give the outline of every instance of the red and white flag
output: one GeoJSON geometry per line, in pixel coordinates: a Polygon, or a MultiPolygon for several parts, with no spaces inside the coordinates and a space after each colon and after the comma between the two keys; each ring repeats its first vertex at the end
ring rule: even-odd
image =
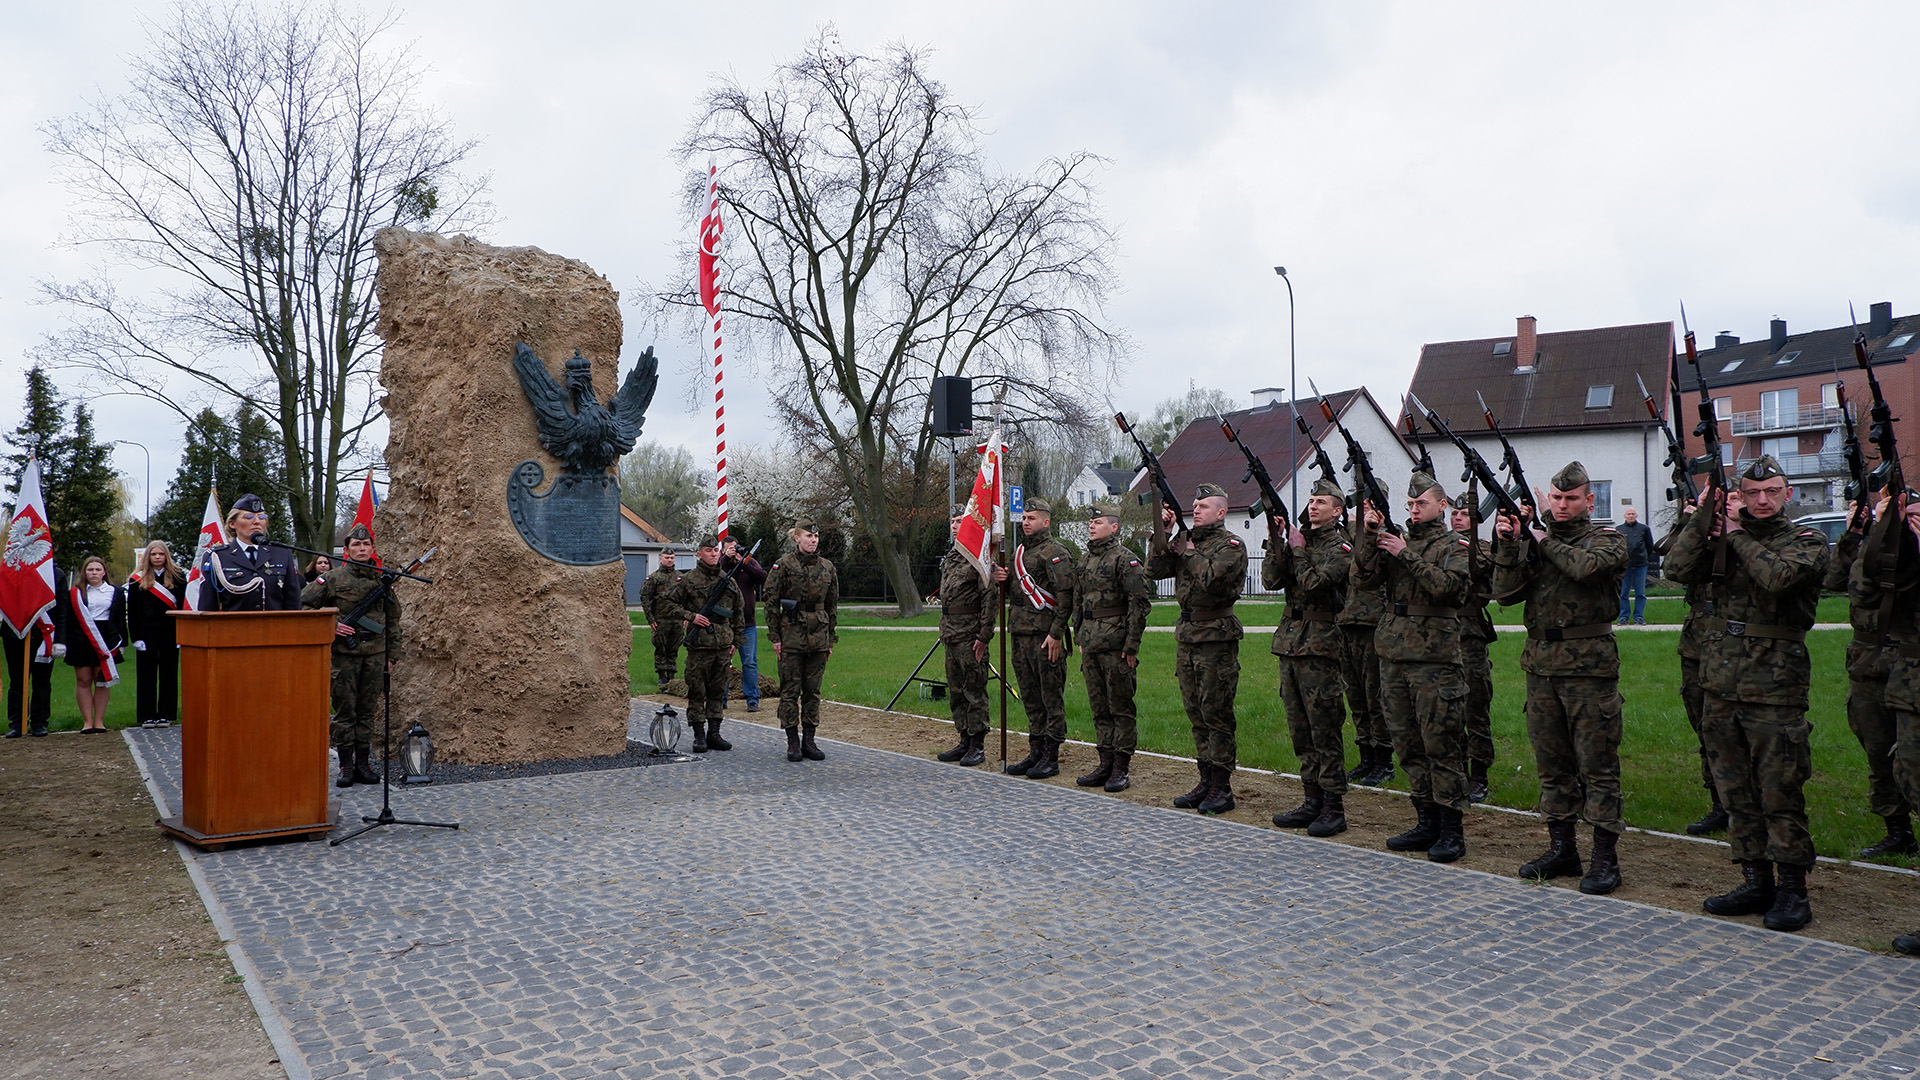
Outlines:
{"type": "Polygon", "coordinates": [[[709,321],[709,337],[716,424],[716,496],[718,536],[724,541],[728,532],[729,504],[727,485],[727,460],[724,413],[722,313],[720,301],[721,288],[718,254],[723,229],[717,178],[717,166],[710,162],[706,211],[699,224],[697,277],[700,299],[709,321]]]}
{"type": "Polygon", "coordinates": [[[1004,453],[1004,444],[1000,430],[996,427],[992,432],[982,453],[980,467],[958,528],[955,542],[965,556],[981,572],[983,584],[991,582],[995,545],[1005,529],[1004,510],[1006,495],[1001,466],[1004,453]]]}
{"type": "Polygon", "coordinates": [[[209,551],[226,543],[216,489],[210,491],[182,599],[182,606],[187,610],[198,610],[200,590],[209,551]]]}
{"type": "Polygon", "coordinates": [[[29,461],[20,479],[19,492],[10,518],[3,549],[0,553],[0,616],[18,635],[26,636],[35,620],[50,608],[56,600],[51,539],[41,487],[40,467],[36,458],[29,461]]]}
{"type": "MultiPolygon", "coordinates": [[[[372,480],[371,471],[366,478],[352,525],[365,525],[370,539],[374,536],[372,527],[374,511],[379,506],[379,499],[372,480]]],[[[377,547],[370,560],[380,567],[384,565],[377,553],[377,547]]]]}

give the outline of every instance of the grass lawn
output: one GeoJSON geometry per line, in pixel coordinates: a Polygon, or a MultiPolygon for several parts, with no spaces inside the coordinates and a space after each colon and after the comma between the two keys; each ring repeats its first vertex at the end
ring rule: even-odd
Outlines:
{"type": "MultiPolygon", "coordinates": [[[[82,724],[75,696],[74,669],[57,658],[53,663],[51,714],[49,724],[50,731],[77,731],[82,724]]],[[[135,661],[130,649],[126,662],[119,665],[122,681],[112,689],[107,714],[108,728],[132,726],[135,720],[135,661]]],[[[17,692],[9,682],[6,687],[7,692],[17,692]]]]}
{"type": "MultiPolygon", "coordinates": [[[[1705,811],[1708,801],[1700,785],[1697,744],[1678,698],[1677,632],[1653,631],[1620,635],[1626,720],[1622,752],[1627,821],[1636,826],[1676,832],[1705,811]]],[[[1812,714],[1814,772],[1805,790],[1819,853],[1844,858],[1884,833],[1882,822],[1867,810],[1864,754],[1845,723],[1844,631],[1816,631],[1809,635],[1815,677],[1812,714]]],[[[847,634],[827,667],[825,695],[835,700],[883,708],[936,639],[934,633],[847,634]]],[[[1492,801],[1511,807],[1532,808],[1539,792],[1522,713],[1524,682],[1518,666],[1522,637],[1508,634],[1494,644],[1495,686],[1493,715],[1496,761],[1492,777],[1492,801]]],[[[1237,703],[1240,760],[1249,766],[1297,772],[1278,697],[1276,664],[1266,635],[1252,635],[1243,642],[1241,685],[1237,703]]],[[[1175,644],[1170,634],[1152,634],[1143,641],[1142,677],[1136,700],[1141,749],[1191,756],[1193,743],[1172,673],[1175,644]]],[[[1076,660],[1068,665],[1067,712],[1071,738],[1091,740],[1094,735],[1076,660]]],[[[643,626],[637,628],[630,670],[635,693],[654,690],[650,636],[643,626]]],[[[940,718],[947,715],[944,702],[923,701],[911,687],[897,708],[940,718]]],[[[1015,701],[1009,707],[1009,729],[1024,732],[1024,716],[1015,701]]],[[[924,674],[942,678],[943,658],[937,650],[924,674]]],[[[771,674],[771,650],[762,645],[763,658],[771,674]]]]}

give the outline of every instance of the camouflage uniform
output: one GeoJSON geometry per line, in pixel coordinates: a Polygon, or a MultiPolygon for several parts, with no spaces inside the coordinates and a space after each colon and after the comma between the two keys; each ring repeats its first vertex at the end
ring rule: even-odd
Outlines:
{"type": "Polygon", "coordinates": [[[1688,606],[1678,643],[1681,679],[1680,692],[1684,709],[1698,743],[1702,786],[1710,796],[1711,806],[1706,816],[1687,827],[1689,834],[1704,835],[1724,831],[1726,825],[1725,812],[1714,783],[1702,729],[1705,693],[1700,674],[1701,645],[1707,621],[1714,613],[1709,584],[1703,581],[1686,585],[1684,600],[1688,606]]]}
{"type": "MultiPolygon", "coordinates": [[[[1584,509],[1573,518],[1547,521],[1547,537],[1498,540],[1492,593],[1503,606],[1523,602],[1528,638],[1520,660],[1527,682],[1525,713],[1540,784],[1539,808],[1553,842],[1548,854],[1522,868],[1522,877],[1550,877],[1582,870],[1573,827],[1582,817],[1595,829],[1593,872],[1582,880],[1582,891],[1607,894],[1619,884],[1612,846],[1624,830],[1619,751],[1622,734],[1622,701],[1618,686],[1619,654],[1613,631],[1628,554],[1626,540],[1616,530],[1595,524],[1584,509]]],[[[1553,477],[1553,488],[1563,492],[1579,489],[1589,481],[1577,462],[1553,477]]]]}
{"type": "MultiPolygon", "coordinates": [[[[331,703],[333,714],[330,727],[330,743],[344,752],[349,748],[367,748],[374,736],[381,695],[385,688],[387,651],[399,644],[400,605],[391,589],[368,615],[385,628],[381,633],[358,632],[351,637],[335,636],[332,646],[331,703]]],[[[379,573],[353,563],[342,563],[320,580],[305,586],[300,599],[303,608],[336,607],[342,619],[380,585],[379,573]]]]}
{"type": "Polygon", "coordinates": [[[705,733],[709,723],[716,729],[723,717],[723,709],[732,653],[744,628],[744,599],[739,588],[729,579],[706,628],[694,625],[690,620],[705,607],[708,594],[724,575],[720,569],[697,561],[665,595],[661,621],[671,620],[682,624],[687,655],[685,673],[687,685],[688,720],[695,733],[696,749],[706,744],[705,733]]]}
{"type": "MultiPolygon", "coordinates": [[[[1911,531],[1903,531],[1897,545],[1884,535],[1883,523],[1876,521],[1873,532],[1863,546],[1879,552],[1898,549],[1880,558],[1898,558],[1894,574],[1854,569],[1849,597],[1855,605],[1877,608],[1886,597],[1881,577],[1888,578],[1896,595],[1885,637],[1898,641],[1884,686],[1884,705],[1893,718],[1895,741],[1892,753],[1892,770],[1909,805],[1920,805],[1920,605],[1915,602],[1920,590],[1920,554],[1911,531]]],[[[1898,935],[1892,942],[1895,951],[1908,955],[1920,955],[1920,933],[1898,935]]]]}
{"type": "MultiPolygon", "coordinates": [[[[1027,760],[1008,767],[1009,772],[1020,776],[1039,766],[1043,775],[1053,775],[1041,763],[1056,762],[1059,748],[1066,736],[1064,693],[1070,620],[1074,605],[1075,565],[1068,550],[1052,538],[1049,528],[1024,536],[1014,555],[1036,586],[1052,595],[1047,607],[1037,607],[1011,573],[1005,583],[1011,605],[1008,620],[1013,662],[1022,704],[1027,714],[1030,751],[1027,760]],[[1044,642],[1049,636],[1063,644],[1061,659],[1051,660],[1046,657],[1044,642]]],[[[1051,513],[1045,502],[1029,499],[1027,510],[1051,513]]]]}
{"type": "MultiPolygon", "coordinates": [[[[1347,531],[1336,523],[1303,530],[1305,546],[1298,549],[1269,537],[1262,566],[1262,587],[1268,591],[1286,589],[1286,609],[1272,639],[1271,652],[1279,658],[1280,688],[1289,731],[1310,807],[1324,795],[1342,799],[1347,789],[1342,728],[1344,720],[1342,664],[1345,640],[1335,620],[1343,602],[1352,562],[1352,545],[1347,531]]],[[[1307,818],[1287,827],[1309,826],[1320,814],[1307,815],[1305,806],[1295,817],[1307,818]]],[[[1325,494],[1316,483],[1313,494],[1325,494]]]]}
{"type": "Polygon", "coordinates": [[[652,627],[651,635],[654,655],[654,666],[658,683],[663,686],[675,677],[682,629],[681,624],[676,620],[659,618],[659,613],[664,610],[664,593],[672,588],[680,576],[680,571],[664,567],[656,570],[645,579],[641,592],[641,605],[646,618],[652,627]]]}
{"type": "MultiPolygon", "coordinates": [[[[988,590],[977,567],[957,547],[949,551],[941,567],[939,635],[945,655],[947,691],[952,716],[958,735],[984,737],[991,726],[986,691],[989,672],[988,662],[974,659],[973,643],[989,644],[994,632],[996,594],[988,590]]],[[[958,760],[963,754],[956,754],[946,760],[958,760]]]]}
{"type": "MultiPolygon", "coordinates": [[[[1239,673],[1239,643],[1245,632],[1233,609],[1244,586],[1248,558],[1244,545],[1219,523],[1191,529],[1188,534],[1194,550],[1175,552],[1158,532],[1147,572],[1153,579],[1173,578],[1181,613],[1176,628],[1176,668],[1183,704],[1192,729],[1202,784],[1174,803],[1185,809],[1211,803],[1231,810],[1231,777],[1235,767],[1237,722],[1234,709],[1239,673]]],[[[1196,498],[1225,497],[1223,489],[1203,483],[1196,498]]]]}
{"type": "Polygon", "coordinates": [[[1336,620],[1344,637],[1342,671],[1348,709],[1362,765],[1349,773],[1349,779],[1371,784],[1383,784],[1393,776],[1393,748],[1382,705],[1379,655],[1374,642],[1376,626],[1386,609],[1385,590],[1378,585],[1363,589],[1350,581],[1344,604],[1336,620]]]}
{"type": "MultiPolygon", "coordinates": [[[[1832,555],[1822,532],[1790,522],[1783,513],[1761,521],[1740,510],[1741,530],[1727,534],[1724,580],[1714,582],[1716,542],[1707,538],[1715,513],[1697,513],[1677,539],[1667,562],[1667,577],[1681,583],[1712,582],[1714,613],[1701,620],[1700,673],[1704,691],[1703,732],[1715,784],[1729,815],[1729,842],[1748,879],[1740,889],[1709,901],[1707,909],[1719,914],[1754,913],[1762,900],[1771,903],[1770,926],[1793,895],[1808,919],[1803,876],[1815,859],[1802,789],[1811,769],[1807,711],[1811,668],[1804,635],[1814,622],[1820,586],[1832,555]],[[1775,866],[1782,871],[1782,887],[1777,897],[1771,881],[1775,866]]],[[[1762,456],[1742,476],[1758,482],[1784,475],[1770,456],[1762,456]]]]}
{"type": "Polygon", "coordinates": [[[780,693],[778,716],[782,728],[790,732],[802,726],[810,732],[817,727],[823,677],[827,659],[837,640],[837,572],[833,563],[815,553],[795,551],[789,553],[772,567],[762,588],[768,640],[779,647],[778,662],[780,693]]]}
{"type": "MultiPolygon", "coordinates": [[[[1460,534],[1470,542],[1468,563],[1472,586],[1468,601],[1463,607],[1464,634],[1461,640],[1462,668],[1470,690],[1466,701],[1465,736],[1465,755],[1470,797],[1484,798],[1487,780],[1495,755],[1491,732],[1492,666],[1489,652],[1491,644],[1497,639],[1497,631],[1487,609],[1494,569],[1492,545],[1474,532],[1460,534]]],[[[1464,493],[1455,506],[1478,514],[1470,496],[1464,493]]]]}
{"type": "Polygon", "coordinates": [[[1884,701],[1888,676],[1899,655],[1899,644],[1890,644],[1881,628],[1877,589],[1866,578],[1866,560],[1859,558],[1863,536],[1850,528],[1840,539],[1822,586],[1824,590],[1846,592],[1850,598],[1849,613],[1853,635],[1845,653],[1849,684],[1847,711],[1849,725],[1865,753],[1869,774],[1869,808],[1886,823],[1887,837],[1861,852],[1864,858],[1913,853],[1916,846],[1911,824],[1912,808],[1894,771],[1893,755],[1897,738],[1896,722],[1884,701]]]}
{"type": "MultiPolygon", "coordinates": [[[[1101,763],[1108,775],[1081,785],[1105,784],[1113,771],[1115,754],[1130,759],[1136,746],[1135,688],[1137,659],[1151,601],[1151,584],[1141,560],[1115,535],[1091,542],[1078,572],[1077,638],[1082,657],[1081,667],[1092,713],[1101,763]]],[[[1130,761],[1121,761],[1118,772],[1125,775],[1130,761]]]]}

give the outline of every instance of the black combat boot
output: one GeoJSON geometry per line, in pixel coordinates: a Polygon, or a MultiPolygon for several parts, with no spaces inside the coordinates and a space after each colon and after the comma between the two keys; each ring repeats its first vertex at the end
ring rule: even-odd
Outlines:
{"type": "Polygon", "coordinates": [[[785,733],[787,741],[787,761],[792,762],[799,762],[803,760],[800,739],[800,733],[798,728],[785,728],[785,733]]]}
{"type": "Polygon", "coordinates": [[[1037,780],[1050,778],[1060,773],[1058,759],[1061,740],[1048,738],[1043,741],[1040,758],[1026,773],[1028,778],[1037,780]]]}
{"type": "Polygon", "coordinates": [[[1710,810],[1700,819],[1686,826],[1685,830],[1690,836],[1707,836],[1725,832],[1729,824],[1729,816],[1724,808],[1716,791],[1710,790],[1711,802],[1710,810]]]}
{"type": "Polygon", "coordinates": [[[958,743],[950,749],[936,754],[936,760],[947,763],[957,762],[966,755],[971,746],[971,736],[960,734],[958,743]]]}
{"type": "Polygon", "coordinates": [[[706,740],[708,748],[715,751],[728,751],[732,749],[732,743],[720,736],[720,729],[723,718],[717,718],[710,722],[706,740]]]}
{"type": "Polygon", "coordinates": [[[1487,800],[1489,793],[1489,766],[1482,764],[1470,764],[1467,779],[1467,792],[1470,803],[1482,803],[1487,800]]]}
{"type": "Polygon", "coordinates": [[[1616,890],[1621,883],[1616,847],[1620,835],[1597,827],[1593,831],[1593,851],[1587,872],[1579,882],[1579,891],[1591,895],[1606,895],[1616,890]]]}
{"type": "Polygon", "coordinates": [[[1775,895],[1773,864],[1765,860],[1741,861],[1743,883],[1727,893],[1709,897],[1702,904],[1707,913],[1723,916],[1739,916],[1765,913],[1773,906],[1775,895]]]}
{"type": "Polygon", "coordinates": [[[1116,793],[1126,790],[1130,787],[1130,767],[1131,753],[1115,751],[1112,771],[1104,784],[1103,790],[1110,793],[1116,793]]]}
{"type": "Polygon", "coordinates": [[[1200,778],[1198,784],[1186,794],[1174,798],[1171,803],[1176,809],[1195,809],[1205,799],[1212,785],[1212,767],[1202,763],[1196,763],[1200,778]]]}
{"type": "Polygon", "coordinates": [[[1376,769],[1376,755],[1372,748],[1362,745],[1358,747],[1360,758],[1359,763],[1347,772],[1347,777],[1350,783],[1360,783],[1376,769]]]}
{"type": "Polygon", "coordinates": [[[693,733],[693,742],[689,751],[694,754],[705,754],[708,750],[706,739],[706,722],[702,720],[689,720],[689,726],[693,733]]]}
{"type": "Polygon", "coordinates": [[[1383,746],[1376,751],[1375,768],[1362,782],[1370,786],[1383,786],[1391,781],[1395,774],[1392,749],[1383,746]]]}
{"type": "Polygon", "coordinates": [[[1075,778],[1075,786],[1088,787],[1103,785],[1112,775],[1116,752],[1106,749],[1097,749],[1098,765],[1090,772],[1075,778]]]}
{"type": "Polygon", "coordinates": [[[1231,771],[1223,767],[1214,767],[1213,772],[1214,783],[1198,806],[1198,811],[1204,815],[1217,815],[1232,811],[1236,807],[1231,785],[1231,771]]]}
{"type": "Polygon", "coordinates": [[[1571,820],[1548,822],[1549,846],[1546,852],[1520,867],[1517,876],[1523,879],[1544,880],[1559,877],[1580,876],[1583,872],[1582,860],[1577,845],[1576,822],[1571,820]]]}
{"type": "Polygon", "coordinates": [[[1285,828],[1305,828],[1319,818],[1324,807],[1324,798],[1322,790],[1316,783],[1304,783],[1304,802],[1293,810],[1274,815],[1271,820],[1276,827],[1285,828]]]}
{"type": "Polygon", "coordinates": [[[969,767],[980,765],[985,761],[984,744],[987,735],[986,731],[968,737],[968,748],[959,760],[958,764],[969,767]]]}
{"type": "Polygon", "coordinates": [[[1808,925],[1813,917],[1807,893],[1806,874],[1807,868],[1780,863],[1778,867],[1778,882],[1772,904],[1764,915],[1763,924],[1768,929],[1786,932],[1798,931],[1808,925]]]}
{"type": "Polygon", "coordinates": [[[1330,837],[1346,831],[1347,825],[1344,810],[1344,798],[1342,794],[1326,793],[1323,797],[1323,806],[1319,816],[1306,828],[1309,836],[1321,838],[1330,837]]]}
{"type": "Polygon", "coordinates": [[[1464,811],[1436,805],[1436,811],[1439,818],[1439,835],[1427,852],[1430,861],[1448,864],[1464,856],[1466,850],[1464,840],[1464,811]]]}
{"type": "Polygon", "coordinates": [[[1029,754],[1020,761],[1008,764],[1005,771],[1009,775],[1026,775],[1040,760],[1044,740],[1037,736],[1029,735],[1029,754]]]}
{"type": "Polygon", "coordinates": [[[374,771],[370,765],[371,749],[366,744],[354,748],[354,776],[357,783],[364,784],[378,784],[382,782],[382,775],[374,771]]]}
{"type": "Polygon", "coordinates": [[[337,747],[340,769],[339,775],[336,781],[336,788],[347,788],[353,786],[355,782],[354,773],[354,749],[349,745],[337,747]]]}
{"type": "Polygon", "coordinates": [[[1897,935],[1892,942],[1892,947],[1895,951],[1905,955],[1914,956],[1920,956],[1920,933],[1897,935]]]}
{"type": "Polygon", "coordinates": [[[1389,850],[1401,852],[1428,851],[1439,838],[1438,809],[1437,805],[1429,801],[1415,798],[1413,803],[1418,819],[1413,828],[1391,837],[1385,843],[1389,850]]]}
{"type": "Polygon", "coordinates": [[[818,761],[825,760],[826,755],[817,745],[815,741],[815,733],[818,725],[804,725],[801,739],[800,748],[801,755],[807,760],[818,761]]]}
{"type": "Polygon", "coordinates": [[[1860,851],[1859,858],[1872,859],[1898,855],[1912,855],[1920,852],[1920,845],[1917,846],[1909,815],[1901,815],[1885,817],[1887,832],[1885,837],[1860,851]]]}

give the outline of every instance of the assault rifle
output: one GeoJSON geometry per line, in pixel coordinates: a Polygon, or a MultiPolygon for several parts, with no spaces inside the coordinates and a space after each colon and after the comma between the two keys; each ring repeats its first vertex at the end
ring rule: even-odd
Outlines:
{"type": "Polygon", "coordinates": [[[1706,475],[1708,490],[1728,491],[1729,487],[1722,462],[1722,450],[1718,432],[1718,420],[1704,375],[1699,363],[1694,335],[1689,326],[1682,303],[1683,341],[1686,357],[1695,374],[1699,399],[1697,406],[1698,421],[1693,434],[1702,439],[1705,453],[1692,461],[1690,472],[1706,475]]]}
{"type": "Polygon", "coordinates": [[[733,609],[722,606],[726,597],[728,585],[748,560],[752,558],[761,542],[756,540],[743,556],[739,557],[732,568],[724,571],[717,582],[711,588],[698,614],[707,617],[710,622],[731,619],[734,614],[733,609]]]}
{"type": "Polygon", "coordinates": [[[1881,489],[1897,495],[1905,490],[1905,481],[1898,451],[1890,408],[1871,365],[1871,356],[1866,347],[1866,334],[1857,332],[1852,344],[1857,365],[1865,372],[1871,394],[1872,402],[1869,412],[1869,437],[1875,446],[1882,463],[1873,470],[1872,477],[1879,479],[1881,489]]]}
{"type": "MultiPolygon", "coordinates": [[[[1176,538],[1184,538],[1188,531],[1183,512],[1158,457],[1145,444],[1131,426],[1122,412],[1115,412],[1114,419],[1119,428],[1131,438],[1140,452],[1143,466],[1149,469],[1163,506],[1171,508],[1176,516],[1176,538]]],[[[1159,535],[1160,524],[1155,521],[1155,536],[1159,535]]]]}
{"type": "Polygon", "coordinates": [[[1462,454],[1464,466],[1460,481],[1477,480],[1480,486],[1493,496],[1500,511],[1524,521],[1528,516],[1481,454],[1452,430],[1448,422],[1410,393],[1409,397],[1414,407],[1424,414],[1433,428],[1445,436],[1462,454]]]}
{"type": "Polygon", "coordinates": [[[1530,509],[1525,518],[1537,517],[1533,512],[1535,496],[1525,477],[1517,452],[1501,429],[1493,412],[1477,389],[1476,395],[1482,410],[1485,422],[1490,430],[1498,437],[1503,449],[1503,466],[1511,482],[1517,487],[1518,493],[1516,500],[1530,509]]]}
{"type": "Polygon", "coordinates": [[[1290,524],[1286,507],[1273,483],[1271,476],[1261,460],[1244,442],[1223,415],[1217,412],[1216,416],[1225,437],[1241,450],[1247,461],[1247,471],[1244,479],[1252,481],[1259,487],[1264,508],[1272,528],[1280,530],[1283,535],[1286,527],[1290,524]]]}
{"type": "Polygon", "coordinates": [[[1417,418],[1407,404],[1407,399],[1403,399],[1403,412],[1408,424],[1408,431],[1415,443],[1418,450],[1417,470],[1432,475],[1436,472],[1432,458],[1419,432],[1417,418]]]}
{"type": "Polygon", "coordinates": [[[1356,498],[1365,501],[1382,515],[1383,527],[1390,532],[1398,532],[1392,518],[1391,504],[1371,467],[1369,455],[1350,432],[1339,420],[1327,399],[1318,390],[1317,385],[1308,379],[1323,416],[1342,436],[1346,444],[1348,453],[1345,471],[1354,473],[1356,498]]]}
{"type": "Polygon", "coordinates": [[[1324,479],[1337,482],[1335,466],[1322,445],[1312,433],[1308,424],[1290,400],[1289,407],[1293,413],[1295,424],[1302,435],[1307,438],[1314,452],[1314,463],[1324,479]]]}
{"type": "Polygon", "coordinates": [[[402,576],[431,583],[431,579],[419,578],[415,573],[437,550],[437,545],[420,556],[402,570],[393,570],[368,561],[348,559],[343,556],[338,561],[375,570],[380,575],[380,584],[337,621],[353,629],[353,634],[347,635],[350,646],[361,633],[371,636],[384,633],[385,625],[372,617],[372,612],[386,597],[402,576]]]}
{"type": "Polygon", "coordinates": [[[1848,527],[1864,533],[1872,520],[1870,493],[1872,489],[1858,432],[1846,395],[1843,379],[1838,376],[1836,360],[1836,403],[1841,416],[1843,431],[1841,451],[1848,468],[1849,480],[1844,490],[1846,500],[1854,505],[1854,510],[1848,527]]]}
{"type": "Polygon", "coordinates": [[[1635,379],[1650,417],[1660,428],[1668,447],[1667,455],[1663,463],[1670,467],[1673,483],[1666,493],[1667,500],[1686,504],[1697,503],[1699,498],[1697,486],[1694,482],[1682,441],[1677,437],[1661,415],[1656,400],[1647,389],[1641,376],[1636,371],[1635,379]]]}

